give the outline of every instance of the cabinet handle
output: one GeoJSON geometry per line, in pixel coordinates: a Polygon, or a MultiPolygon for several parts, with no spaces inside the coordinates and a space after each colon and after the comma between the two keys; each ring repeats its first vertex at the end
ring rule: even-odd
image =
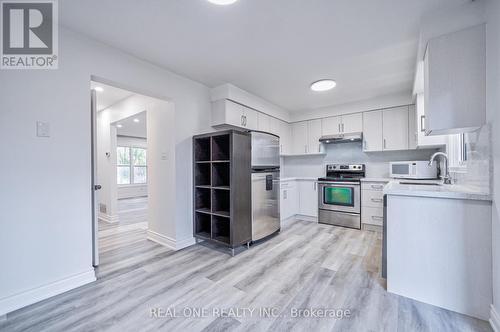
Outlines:
{"type": "Polygon", "coordinates": [[[341,125],[339,122],[338,127],[338,131],[340,134],[341,130],[341,125]]]}
{"type": "Polygon", "coordinates": [[[282,193],[284,193],[283,198],[286,199],[287,199],[287,190],[283,190],[285,191],[282,193]]]}
{"type": "Polygon", "coordinates": [[[316,192],[317,187],[317,183],[315,181],[314,183],[314,187],[313,187],[316,192]]]}
{"type": "Polygon", "coordinates": [[[374,202],[383,202],[383,200],[382,199],[378,199],[372,198],[371,201],[374,202]]]}
{"type": "Polygon", "coordinates": [[[386,149],[386,140],[384,137],[383,144],[383,148],[386,149]]]}
{"type": "Polygon", "coordinates": [[[319,143],[318,146],[318,153],[322,152],[321,151],[321,143],[319,143]]]}
{"type": "Polygon", "coordinates": [[[244,125],[246,128],[247,124],[247,118],[245,114],[244,119],[244,125]]]}
{"type": "Polygon", "coordinates": [[[244,125],[244,116],[242,115],[241,114],[240,123],[243,127],[244,125]]]}
{"type": "Polygon", "coordinates": [[[420,125],[421,129],[420,130],[421,132],[425,132],[425,115],[422,115],[420,118],[420,125]]]}
{"type": "Polygon", "coordinates": [[[344,123],[342,123],[342,133],[344,133],[344,123]]]}
{"type": "Polygon", "coordinates": [[[377,190],[383,189],[384,186],[380,185],[371,185],[371,188],[374,189],[379,189],[377,190]]]}

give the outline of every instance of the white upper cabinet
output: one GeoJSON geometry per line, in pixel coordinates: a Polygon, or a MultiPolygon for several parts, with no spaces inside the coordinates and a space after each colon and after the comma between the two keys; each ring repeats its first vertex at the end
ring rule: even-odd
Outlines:
{"type": "Polygon", "coordinates": [[[301,122],[297,122],[292,124],[292,154],[306,154],[308,150],[308,124],[306,120],[301,122]]]}
{"type": "Polygon", "coordinates": [[[372,111],[363,113],[363,150],[366,152],[379,151],[383,151],[383,111],[372,111]]]}
{"type": "Polygon", "coordinates": [[[226,99],[213,102],[212,109],[212,127],[218,127],[231,126],[254,130],[258,129],[258,118],[257,111],[226,99]]]}
{"type": "Polygon", "coordinates": [[[280,134],[281,142],[280,153],[283,154],[291,154],[292,152],[292,126],[288,123],[284,121],[280,121],[281,135],[280,134]]]}
{"type": "Polygon", "coordinates": [[[363,120],[362,113],[356,113],[354,114],[350,114],[339,116],[324,118],[322,120],[322,136],[330,135],[345,134],[359,132],[363,132],[363,120]]]}
{"type": "Polygon", "coordinates": [[[258,130],[260,131],[267,132],[271,132],[271,119],[273,118],[268,115],[260,112],[259,111],[257,115],[258,125],[258,130]]]}
{"type": "Polygon", "coordinates": [[[320,121],[322,121],[322,134],[323,136],[332,135],[336,135],[341,133],[341,127],[342,125],[341,116],[336,116],[334,117],[330,117],[324,118],[320,121]]]}
{"type": "Polygon", "coordinates": [[[431,39],[428,43],[424,61],[425,126],[426,134],[431,135],[437,135],[458,133],[477,129],[486,123],[486,37],[485,26],[484,24],[431,39]]]}
{"type": "Polygon", "coordinates": [[[342,115],[342,126],[341,124],[342,133],[351,133],[362,132],[363,130],[363,118],[362,113],[356,113],[354,114],[342,115]]]}
{"type": "Polygon", "coordinates": [[[410,105],[408,111],[409,112],[408,117],[408,149],[412,150],[417,149],[418,143],[417,123],[417,118],[416,109],[415,105],[410,105]]]}
{"type": "Polygon", "coordinates": [[[447,142],[447,135],[443,135],[429,136],[425,135],[425,112],[424,93],[417,94],[416,103],[416,116],[415,120],[417,136],[417,148],[435,148],[445,146],[447,142]]]}
{"type": "Polygon", "coordinates": [[[405,107],[400,107],[389,109],[383,111],[383,151],[396,150],[408,150],[408,131],[409,119],[408,106],[403,106],[405,107]]]}
{"type": "Polygon", "coordinates": [[[318,120],[311,120],[307,121],[308,131],[308,144],[307,153],[323,153],[324,149],[323,144],[319,142],[319,140],[322,135],[322,123],[321,119],[316,119],[318,120]]]}

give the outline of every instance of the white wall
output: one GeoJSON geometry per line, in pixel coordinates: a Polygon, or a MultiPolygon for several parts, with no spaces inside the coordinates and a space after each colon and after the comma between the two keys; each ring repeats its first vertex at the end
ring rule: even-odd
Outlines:
{"type": "Polygon", "coordinates": [[[284,158],[283,172],[282,177],[324,177],[326,172],[325,168],[326,164],[339,163],[361,163],[366,164],[366,177],[389,177],[389,161],[417,160],[429,160],[432,153],[437,150],[418,150],[377,152],[367,153],[363,152],[361,143],[344,143],[342,144],[326,144],[326,156],[310,156],[288,157],[284,158]]]}
{"type": "Polygon", "coordinates": [[[91,281],[93,277],[91,236],[90,98],[89,90],[91,75],[109,80],[108,83],[120,83],[121,87],[171,100],[178,115],[174,118],[175,160],[176,179],[175,186],[176,193],[175,202],[176,238],[188,240],[192,233],[191,164],[191,135],[210,130],[210,93],[207,87],[61,28],[60,33],[60,61],[58,70],[3,70],[0,75],[0,146],[3,151],[9,151],[9,163],[3,163],[0,175],[1,190],[0,259],[6,268],[0,274],[0,315],[65,290],[91,281]],[[35,124],[37,120],[51,122],[51,138],[35,138],[35,124]]]}
{"type": "MultiPolygon", "coordinates": [[[[497,315],[500,315],[500,214],[500,204],[499,200],[500,190],[500,1],[496,0],[487,0],[486,4],[487,36],[487,117],[492,126],[492,135],[493,171],[493,186],[494,196],[492,218],[492,234],[493,256],[493,295],[494,307],[497,315]]],[[[500,332],[500,321],[497,321],[497,328],[500,332]]]]}

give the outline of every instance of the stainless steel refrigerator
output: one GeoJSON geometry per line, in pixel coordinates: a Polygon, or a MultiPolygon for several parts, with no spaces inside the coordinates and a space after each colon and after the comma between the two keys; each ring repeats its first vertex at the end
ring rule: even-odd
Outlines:
{"type": "Polygon", "coordinates": [[[279,153],[280,149],[279,137],[275,135],[263,132],[253,131],[251,134],[251,138],[252,194],[252,241],[257,241],[265,238],[280,231],[280,157],[279,153]]]}

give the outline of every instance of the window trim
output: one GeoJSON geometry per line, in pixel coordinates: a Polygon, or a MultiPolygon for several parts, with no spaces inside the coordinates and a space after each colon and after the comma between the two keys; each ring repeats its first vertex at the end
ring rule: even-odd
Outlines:
{"type": "Polygon", "coordinates": [[[129,183],[123,184],[118,184],[118,177],[116,180],[118,187],[137,186],[142,186],[147,185],[148,181],[148,167],[147,152],[147,148],[145,147],[134,145],[117,145],[117,152],[119,148],[124,148],[128,149],[129,155],[129,164],[118,164],[118,159],[115,166],[118,171],[118,167],[129,167],[129,183]],[[146,165],[135,165],[134,162],[132,150],[134,149],[140,149],[146,151],[146,165]],[[134,169],[136,167],[144,167],[146,170],[146,182],[137,183],[135,182],[134,169]]]}

